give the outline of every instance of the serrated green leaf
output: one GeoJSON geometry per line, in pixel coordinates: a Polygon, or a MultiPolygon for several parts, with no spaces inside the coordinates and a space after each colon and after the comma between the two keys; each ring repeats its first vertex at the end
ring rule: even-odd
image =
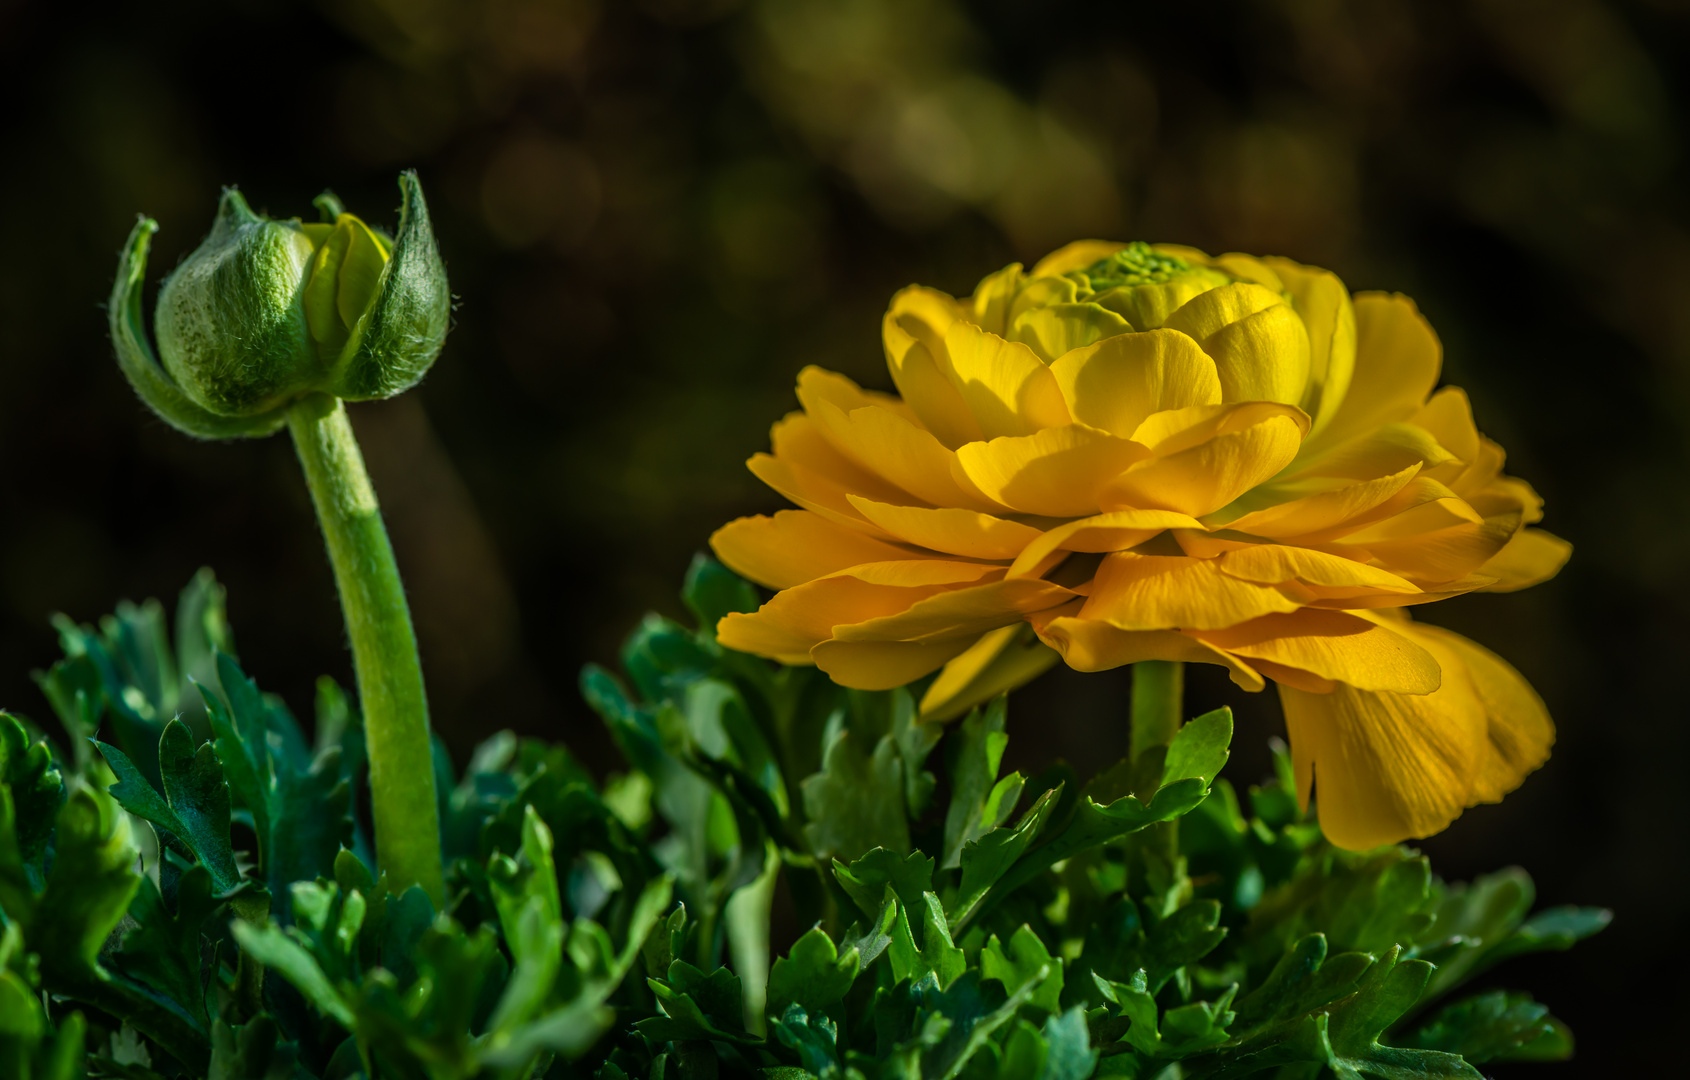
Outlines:
{"type": "Polygon", "coordinates": [[[963,846],[999,826],[1013,811],[1024,784],[1018,773],[999,781],[998,773],[1008,737],[1004,730],[1007,712],[1007,697],[999,695],[985,709],[972,711],[956,728],[951,773],[952,798],[946,815],[942,869],[959,868],[963,846]]]}
{"type": "Polygon", "coordinates": [[[282,975],[320,1011],[351,1030],[354,1024],[354,1013],[328,980],[318,963],[304,947],[275,926],[258,928],[240,919],[231,923],[231,930],[239,946],[265,967],[282,975]]]}
{"type": "Polygon", "coordinates": [[[1023,924],[1011,937],[1006,951],[996,935],[989,938],[980,955],[980,969],[984,979],[1000,981],[1007,994],[1012,994],[1031,981],[1039,982],[1028,1000],[1029,1005],[1048,1013],[1060,1012],[1060,1000],[1064,984],[1063,963],[1060,957],[1053,957],[1044,944],[1028,925],[1023,924]]]}
{"type": "Polygon", "coordinates": [[[902,758],[905,781],[906,809],[911,820],[919,819],[928,809],[937,779],[925,766],[927,759],[942,737],[945,729],[941,724],[921,722],[916,702],[908,688],[900,687],[890,693],[891,721],[891,734],[902,758]]]}
{"type": "Polygon", "coordinates": [[[997,828],[964,845],[961,857],[961,875],[959,888],[951,909],[953,930],[958,929],[969,920],[992,886],[1000,880],[1039,837],[1060,804],[1064,785],[1058,784],[1037,797],[1013,828],[997,828]]]}
{"type": "MultiPolygon", "coordinates": [[[[206,980],[202,965],[202,938],[207,922],[223,908],[224,902],[213,895],[213,880],[205,867],[196,864],[181,874],[174,891],[174,911],[170,910],[150,879],[143,878],[128,911],[136,925],[124,937],[111,962],[128,977],[155,990],[201,1032],[207,1031],[206,980]]],[[[220,927],[213,927],[213,937],[220,932],[220,927]]]]}
{"type": "Polygon", "coordinates": [[[819,858],[835,858],[849,863],[877,846],[900,852],[910,849],[905,803],[903,763],[892,737],[880,737],[871,754],[863,752],[861,736],[848,730],[841,732],[827,748],[821,771],[805,779],[801,786],[805,812],[809,822],[803,829],[812,854],[819,858]]]}
{"type": "Polygon", "coordinates": [[[24,894],[38,893],[44,886],[49,841],[59,811],[66,797],[60,773],[53,765],[51,752],[44,740],[32,743],[26,730],[18,719],[0,710],[0,907],[20,912],[25,910],[24,894]],[[8,907],[8,895],[17,907],[8,907]]]}
{"type": "Polygon", "coordinates": [[[837,1048],[837,1027],[828,1017],[811,1013],[799,1004],[791,1003],[770,1023],[771,1033],[778,1042],[794,1052],[803,1070],[823,1080],[839,1075],[841,1069],[837,1048]]]}
{"type": "Polygon", "coordinates": [[[1042,1030],[1046,1049],[1045,1067],[1038,1080],[1084,1080],[1092,1074],[1098,1063],[1098,1051],[1092,1048],[1083,1008],[1077,1006],[1064,1013],[1053,1015],[1046,1020],[1042,1030]]]}
{"type": "Polygon", "coordinates": [[[767,1006],[770,1015],[783,1016],[790,1006],[798,1006],[805,1014],[818,1016],[825,1013],[843,999],[858,974],[860,958],[856,948],[846,948],[842,953],[821,928],[815,927],[799,938],[787,955],[775,961],[769,975],[767,1006]]]}
{"type": "Polygon", "coordinates": [[[886,888],[890,886],[901,902],[907,906],[919,904],[921,895],[933,888],[934,860],[917,849],[904,855],[878,846],[847,866],[835,859],[833,865],[833,875],[865,916],[872,916],[878,913],[886,888]]]}
{"type": "Polygon", "coordinates": [[[54,857],[44,890],[25,933],[33,950],[41,954],[44,966],[74,980],[93,974],[100,948],[126,912],[140,881],[128,821],[112,797],[85,787],[73,793],[59,812],[54,841],[54,857]]]}
{"type": "Polygon", "coordinates": [[[230,841],[231,810],[230,793],[213,746],[208,742],[195,748],[194,736],[184,723],[174,719],[166,725],[159,746],[159,766],[164,793],[176,820],[184,831],[178,836],[210,872],[218,893],[228,894],[243,884],[230,841]]]}
{"type": "Polygon", "coordinates": [[[212,1032],[212,1052],[207,1080],[292,1080],[296,1075],[296,1049],[293,1043],[283,1041],[276,1023],[269,1016],[258,1016],[247,1024],[230,1026],[221,1020],[214,1021],[212,1032]]]}
{"type": "Polygon", "coordinates": [[[1399,961],[1400,950],[1394,946],[1364,976],[1356,993],[1332,1007],[1328,1033],[1332,1054],[1326,1063],[1341,1080],[1351,1080],[1366,1075],[1396,1080],[1400,1077],[1482,1079],[1478,1072],[1456,1055],[1437,1051],[1399,1048],[1378,1043],[1379,1036],[1417,1004],[1432,973],[1432,965],[1416,960],[1399,961]]]}
{"type": "Polygon", "coordinates": [[[963,951],[953,944],[939,899],[934,893],[924,893],[919,904],[913,907],[899,903],[897,916],[891,927],[891,939],[887,952],[891,962],[894,980],[918,980],[930,973],[936,978],[940,988],[944,989],[962,975],[967,966],[963,951]],[[922,937],[920,947],[916,945],[911,915],[919,925],[922,937]]]}
{"type": "Polygon", "coordinates": [[[1472,1065],[1513,1058],[1542,1039],[1546,1042],[1539,1051],[1528,1055],[1530,1060],[1560,1060],[1571,1054],[1571,1045],[1562,1046],[1558,1036],[1559,1030],[1547,1007],[1536,1002],[1527,994],[1497,990],[1470,997],[1443,1007],[1402,1042],[1405,1047],[1442,1051],[1459,1055],[1472,1065]],[[1556,1056],[1542,1056],[1552,1046],[1556,1056]]]}

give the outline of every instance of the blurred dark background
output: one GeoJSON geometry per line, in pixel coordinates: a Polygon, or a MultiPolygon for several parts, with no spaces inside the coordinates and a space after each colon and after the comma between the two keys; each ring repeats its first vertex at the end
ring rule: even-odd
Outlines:
{"type": "MultiPolygon", "coordinates": [[[[780,505],[741,466],[788,407],[794,373],[815,362],[886,388],[878,316],[893,290],[915,280],[963,294],[987,271],[1087,235],[1286,255],[1335,269],[1355,288],[1401,289],[1418,299],[1447,344],[1446,378],[1469,389],[1481,425],[1549,500],[1546,525],[1578,546],[1560,579],[1521,595],[1468,597],[1420,611],[1493,647],[1532,679],[1561,725],[1555,758],[1502,806],[1477,809],[1425,846],[1449,878],[1522,863],[1548,902],[1612,905],[1614,928],[1571,954],[1514,964],[1504,977],[1552,1004],[1581,1037],[1579,1058],[1528,1075],[1652,1075],[1669,1060],[1686,999],[1685,712],[1690,361],[1690,228],[1684,151],[1690,4],[1668,0],[1262,0],[1181,4],[920,0],[416,0],[161,2],[113,7],[0,0],[0,630],[0,704],[41,715],[29,672],[55,657],[50,611],[93,621],[120,597],[173,597],[202,563],[221,575],[247,670],[305,710],[317,673],[351,679],[332,582],[288,441],[199,445],[169,430],[138,403],[112,363],[102,309],[118,247],[139,210],[159,219],[153,282],[202,239],[223,183],[277,217],[304,213],[326,185],[369,220],[392,227],[400,168],[420,169],[460,305],[445,354],[418,392],[353,411],[413,599],[437,724],[458,756],[498,727],[565,739],[602,769],[615,757],[574,690],[583,661],[612,662],[620,639],[647,608],[680,615],[675,592],[688,561],[720,522],[780,505]]],[[[1092,771],[1123,753],[1126,676],[1056,672],[1017,695],[1011,755],[1034,767],[1059,754],[1092,771]]],[[[1283,728],[1273,696],[1237,693],[1213,670],[1192,673],[1193,708],[1229,702],[1241,713],[1235,783],[1267,772],[1266,738],[1283,728]]]]}

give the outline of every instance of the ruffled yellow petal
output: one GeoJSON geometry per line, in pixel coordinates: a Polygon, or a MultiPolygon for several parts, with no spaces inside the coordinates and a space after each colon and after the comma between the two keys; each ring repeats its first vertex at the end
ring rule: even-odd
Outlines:
{"type": "Polygon", "coordinates": [[[1013,263],[981,280],[968,302],[972,321],[986,331],[1001,336],[1007,335],[1009,310],[1025,278],[1021,263],[1013,263]]]}
{"type": "Polygon", "coordinates": [[[1075,593],[1047,581],[1026,578],[988,581],[921,597],[905,609],[850,624],[834,625],[831,637],[844,641],[946,641],[962,634],[971,638],[988,630],[1021,621],[1024,616],[1069,602],[1075,593]]]}
{"type": "Polygon", "coordinates": [[[1284,304],[1279,293],[1252,283],[1240,282],[1203,292],[1169,316],[1163,327],[1188,333],[1214,359],[1225,402],[1274,401],[1295,405],[1302,401],[1309,374],[1310,352],[1308,334],[1299,316],[1284,304]]]}
{"type": "Polygon", "coordinates": [[[1151,456],[1146,447],[1087,426],[1075,424],[1049,428],[1023,437],[1002,437],[963,446],[955,452],[965,476],[987,497],[1025,513],[1055,517],[1075,517],[1094,514],[1099,510],[1099,491],[1135,463],[1151,456]]]}
{"type": "Polygon", "coordinates": [[[1046,613],[1029,620],[1043,642],[1058,652],[1069,667],[1082,672],[1096,672],[1146,660],[1165,660],[1213,664],[1227,668],[1233,682],[1248,691],[1257,692],[1264,688],[1265,680],[1245,662],[1196,638],[1171,630],[1137,631],[1124,630],[1107,623],[1066,614],[1046,613]]]}
{"type": "Polygon", "coordinates": [[[997,560],[1013,559],[1042,534],[1039,530],[1017,522],[961,508],[927,508],[896,506],[851,496],[850,502],[864,517],[897,538],[933,550],[974,558],[997,560]]]}
{"type": "Polygon", "coordinates": [[[986,439],[1029,435],[1042,429],[1069,424],[1070,417],[1059,387],[1045,364],[1027,346],[986,333],[971,323],[953,322],[945,337],[949,376],[986,439]]]}
{"type": "Polygon", "coordinates": [[[1290,416],[1275,414],[1238,431],[1226,433],[1194,447],[1165,456],[1160,456],[1135,464],[1098,494],[1102,510],[1134,508],[1171,510],[1198,518],[1213,512],[1280,471],[1295,456],[1305,428],[1290,416]]]}
{"type": "Polygon", "coordinates": [[[1166,329],[1113,336],[1083,349],[1067,353],[1050,365],[1074,421],[1129,439],[1151,414],[1191,407],[1219,405],[1223,397],[1214,362],[1188,335],[1166,329]]]}
{"type": "Polygon", "coordinates": [[[1478,591],[1497,592],[1512,592],[1543,582],[1555,576],[1570,558],[1572,547],[1570,543],[1542,529],[1521,528],[1499,552],[1479,568],[1478,572],[1498,579],[1492,584],[1483,587],[1478,591]]]}
{"type": "Polygon", "coordinates": [[[794,411],[772,426],[770,435],[773,454],[778,459],[824,479],[837,487],[883,501],[905,503],[918,501],[896,485],[844,455],[831,443],[818,425],[804,413],[794,411]]]}
{"type": "Polygon", "coordinates": [[[952,720],[1001,693],[1024,685],[1059,661],[1061,656],[1037,639],[1030,625],[1024,622],[999,628],[983,635],[965,651],[948,662],[924,694],[919,706],[921,721],[937,723],[952,720]]]}
{"type": "Polygon", "coordinates": [[[1439,389],[1421,409],[1409,418],[1409,422],[1428,433],[1453,456],[1466,464],[1478,460],[1482,438],[1474,422],[1468,397],[1459,387],[1450,386],[1439,389]]]}
{"type": "Polygon", "coordinates": [[[1173,629],[1210,630],[1226,628],[1270,613],[1295,611],[1302,601],[1273,586],[1248,582],[1222,572],[1217,560],[1175,556],[1150,556],[1128,551],[1105,555],[1094,577],[1091,594],[1079,614],[1083,618],[1107,622],[1125,630],[1173,629]]]}
{"type": "Polygon", "coordinates": [[[1261,261],[1277,274],[1306,327],[1310,345],[1308,390],[1301,404],[1312,418],[1311,437],[1321,432],[1330,422],[1347,393],[1354,372],[1356,355],[1356,322],[1350,295],[1340,279],[1329,271],[1301,265],[1281,257],[1268,257],[1261,261]]]}
{"type": "Polygon", "coordinates": [[[1100,240],[1080,240],[1068,244],[1047,255],[1034,266],[1030,276],[1034,278],[1054,277],[1076,270],[1084,270],[1100,260],[1126,247],[1125,243],[1100,240]]]}
{"type": "MultiPolygon", "coordinates": [[[[1205,524],[1224,525],[1231,530],[1272,539],[1289,539],[1322,533],[1349,523],[1361,528],[1372,519],[1363,516],[1390,501],[1413,480],[1421,467],[1415,463],[1394,474],[1370,480],[1346,484],[1335,489],[1319,490],[1329,481],[1315,480],[1300,482],[1306,486],[1316,488],[1312,493],[1291,498],[1223,521],[1227,514],[1212,515],[1205,524]]],[[[1289,495],[1298,491],[1299,481],[1265,486],[1279,488],[1275,495],[1289,495]]],[[[1266,494],[1261,487],[1240,502],[1254,502],[1258,492],[1266,494]]]]}
{"type": "Polygon", "coordinates": [[[1126,510],[1097,515],[1066,523],[1046,531],[1017,557],[1008,574],[1012,578],[1029,574],[1055,552],[1062,551],[1093,553],[1105,553],[1129,549],[1169,529],[1202,527],[1190,516],[1162,510],[1126,510]]]}
{"type": "Polygon", "coordinates": [[[798,395],[813,425],[838,452],[866,471],[935,506],[960,506],[980,510],[998,509],[992,502],[957,481],[954,454],[929,433],[903,414],[907,410],[886,407],[849,380],[811,366],[799,374],[798,395]]]}
{"type": "Polygon", "coordinates": [[[1226,575],[1259,584],[1275,585],[1294,581],[1309,588],[1315,595],[1326,599],[1347,598],[1376,593],[1416,593],[1422,591],[1410,582],[1384,569],[1325,552],[1291,545],[1252,544],[1218,555],[1217,564],[1226,575]]]}
{"type": "Polygon", "coordinates": [[[883,319],[883,341],[889,370],[903,400],[926,428],[948,448],[982,438],[980,428],[948,374],[948,361],[945,357],[945,334],[956,317],[954,301],[943,293],[913,285],[897,293],[883,319]]]}
{"type": "Polygon", "coordinates": [[[1306,807],[1311,785],[1317,795],[1322,829],[1334,844],[1353,851],[1430,835],[1443,829],[1468,806],[1500,798],[1545,760],[1554,734],[1545,709],[1520,676],[1498,658],[1455,634],[1434,628],[1404,624],[1395,628],[1431,653],[1444,673],[1441,687],[1429,695],[1411,695],[1365,691],[1339,684],[1331,694],[1312,693],[1280,685],[1300,797],[1306,807]]]}
{"type": "MultiPolygon", "coordinates": [[[[1375,563],[1421,585],[1452,582],[1475,572],[1498,553],[1519,528],[1520,515],[1516,512],[1471,522],[1465,521],[1446,527],[1397,539],[1380,539],[1368,536],[1372,528],[1333,546],[1341,549],[1352,545],[1365,549],[1375,563]]],[[[1441,504],[1428,504],[1410,513],[1437,507],[1441,504]]],[[[1374,529],[1390,525],[1387,521],[1374,529]]]]}
{"type": "Polygon", "coordinates": [[[1350,387],[1321,434],[1304,448],[1308,459],[1386,423],[1408,419],[1420,409],[1435,386],[1441,369],[1441,346],[1433,330],[1409,298],[1398,294],[1360,293],[1353,299],[1356,324],[1356,363],[1350,387]]]}
{"type": "Polygon", "coordinates": [[[785,510],[771,516],[742,517],[718,529],[709,540],[712,549],[723,564],[741,576],[771,589],[784,589],[861,564],[924,557],[923,553],[909,551],[829,520],[813,512],[804,510],[785,510]]]}
{"type": "Polygon", "coordinates": [[[1341,611],[1305,609],[1291,613],[1270,615],[1218,631],[1194,632],[1204,642],[1242,657],[1277,681],[1318,693],[1332,692],[1337,682],[1362,690],[1422,695],[1438,690],[1441,679],[1440,665],[1430,652],[1391,627],[1341,611]],[[1296,677],[1303,673],[1316,677],[1312,681],[1296,677]]]}
{"type": "Polygon", "coordinates": [[[970,639],[961,638],[934,643],[824,641],[814,646],[807,658],[841,685],[862,690],[887,690],[902,686],[939,668],[969,647],[970,639]]]}
{"type": "Polygon", "coordinates": [[[747,461],[747,467],[756,477],[793,503],[834,523],[857,530],[880,540],[893,541],[894,537],[868,522],[849,502],[850,491],[835,481],[775,456],[764,454],[757,454],[747,461]]]}
{"type": "Polygon", "coordinates": [[[783,662],[808,664],[810,651],[817,643],[832,638],[837,626],[857,624],[905,612],[920,601],[995,573],[1001,575],[1001,567],[929,559],[862,564],[830,576],[809,581],[781,591],[754,613],[731,613],[717,624],[718,640],[726,647],[776,658],[783,662]]]}
{"type": "MultiPolygon", "coordinates": [[[[1404,422],[1393,422],[1382,425],[1357,438],[1345,442],[1314,458],[1306,458],[1292,475],[1296,477],[1323,477],[1356,480],[1369,480],[1394,474],[1412,465],[1419,465],[1427,473],[1441,466],[1455,466],[1450,479],[1465,465],[1423,428],[1404,422]]],[[[1435,478],[1446,479],[1442,475],[1431,473],[1435,478]]]]}

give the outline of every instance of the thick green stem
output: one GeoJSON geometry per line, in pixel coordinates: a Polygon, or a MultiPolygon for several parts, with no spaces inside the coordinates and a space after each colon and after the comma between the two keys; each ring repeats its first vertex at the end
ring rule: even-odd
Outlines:
{"type": "Polygon", "coordinates": [[[1133,760],[1137,760],[1149,749],[1170,744],[1182,725],[1183,697],[1183,663],[1174,661],[1141,661],[1132,666],[1133,684],[1130,719],[1131,723],[1130,749],[1133,760]]]}
{"type": "Polygon", "coordinates": [[[351,644],[367,742],[377,858],[394,892],[420,884],[439,909],[445,898],[427,705],[414,631],[394,556],[373,490],[345,410],[338,399],[315,394],[288,408],[288,422],[324,535],[339,592],[351,644]]]}

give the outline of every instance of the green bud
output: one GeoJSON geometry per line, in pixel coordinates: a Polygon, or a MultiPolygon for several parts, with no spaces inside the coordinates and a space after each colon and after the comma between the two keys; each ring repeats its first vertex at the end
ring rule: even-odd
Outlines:
{"type": "Polygon", "coordinates": [[[163,284],[156,311],[157,354],[149,344],[141,316],[141,289],[155,221],[140,219],[126,244],[110,306],[111,329],[119,363],[142,399],[168,423],[196,437],[219,438],[266,435],[281,425],[290,403],[317,392],[352,401],[390,397],[418,383],[440,351],[449,322],[451,297],[416,174],[399,177],[403,200],[398,231],[390,240],[344,210],[331,194],[316,200],[324,221],[272,220],[254,214],[238,191],[226,188],[210,235],[163,284]]]}
{"type": "Polygon", "coordinates": [[[1123,316],[1137,331],[1158,328],[1171,313],[1196,296],[1232,281],[1226,274],[1204,267],[1197,267],[1178,257],[1157,252],[1144,242],[1134,242],[1072,276],[1091,291],[1090,301],[1123,316]]]}

